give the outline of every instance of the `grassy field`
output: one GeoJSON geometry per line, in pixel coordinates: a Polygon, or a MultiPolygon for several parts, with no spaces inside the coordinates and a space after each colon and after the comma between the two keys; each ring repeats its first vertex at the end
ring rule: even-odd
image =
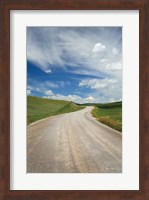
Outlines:
{"type": "Polygon", "coordinates": [[[36,97],[32,96],[28,96],[27,99],[27,123],[28,125],[31,123],[44,118],[59,114],[71,112],[79,110],[83,108],[84,108],[84,106],[80,106],[75,104],[72,102],[60,100],[52,100],[36,97]]]}
{"type": "Polygon", "coordinates": [[[92,112],[92,115],[99,121],[102,123],[107,125],[113,128],[114,129],[119,131],[122,132],[122,102],[113,102],[115,103],[101,104],[97,104],[96,103],[95,108],[92,112]]]}

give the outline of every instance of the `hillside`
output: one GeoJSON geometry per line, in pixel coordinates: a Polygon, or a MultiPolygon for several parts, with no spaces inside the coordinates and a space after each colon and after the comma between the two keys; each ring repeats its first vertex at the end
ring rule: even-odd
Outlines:
{"type": "Polygon", "coordinates": [[[71,112],[79,110],[84,108],[84,106],[80,106],[75,104],[75,103],[69,101],[59,100],[52,100],[38,97],[32,96],[28,96],[27,99],[27,123],[28,125],[31,123],[44,118],[59,114],[71,112]]]}
{"type": "Polygon", "coordinates": [[[114,129],[119,131],[122,132],[122,102],[115,102],[111,103],[103,104],[98,104],[94,105],[95,107],[93,111],[92,110],[92,114],[95,118],[96,116],[96,119],[102,123],[107,125],[113,128],[114,129]]]}

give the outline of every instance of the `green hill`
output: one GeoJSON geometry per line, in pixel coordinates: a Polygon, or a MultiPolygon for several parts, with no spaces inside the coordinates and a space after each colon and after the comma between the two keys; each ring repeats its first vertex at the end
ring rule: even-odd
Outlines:
{"type": "Polygon", "coordinates": [[[80,106],[75,104],[75,103],[69,101],[59,100],[52,100],[38,97],[32,96],[28,96],[27,99],[27,123],[28,125],[31,123],[44,118],[59,114],[71,112],[79,110],[84,108],[84,106],[80,106]]]}
{"type": "Polygon", "coordinates": [[[95,107],[92,112],[92,114],[96,119],[102,123],[107,125],[121,132],[122,130],[122,102],[117,102],[102,104],[98,103],[94,104],[76,104],[72,102],[68,101],[60,100],[53,100],[37,97],[32,96],[28,96],[27,99],[27,122],[28,126],[29,124],[41,119],[52,116],[60,114],[67,113],[75,111],[82,109],[86,106],[93,106],[95,107]]]}
{"type": "Polygon", "coordinates": [[[114,103],[100,104],[96,104],[94,110],[93,109],[92,114],[95,118],[96,116],[96,119],[102,123],[107,125],[111,127],[116,130],[120,131],[121,133],[122,129],[122,102],[112,102],[114,103]]]}

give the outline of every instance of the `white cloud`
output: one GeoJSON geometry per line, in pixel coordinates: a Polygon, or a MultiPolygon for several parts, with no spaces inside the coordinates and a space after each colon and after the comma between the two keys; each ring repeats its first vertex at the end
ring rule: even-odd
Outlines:
{"type": "Polygon", "coordinates": [[[30,95],[31,94],[31,90],[29,89],[27,89],[27,95],[30,95]]]}
{"type": "Polygon", "coordinates": [[[113,98],[109,97],[109,99],[107,96],[107,98],[103,96],[100,96],[96,97],[96,98],[90,95],[87,95],[89,96],[83,98],[78,95],[70,95],[72,94],[68,95],[56,94],[53,94],[49,95],[44,95],[43,98],[51,99],[60,100],[71,101],[75,103],[81,103],[79,104],[88,103],[97,103],[101,102],[99,103],[110,102],[119,101],[122,99],[113,98]]]}
{"type": "Polygon", "coordinates": [[[90,96],[86,98],[88,102],[95,102],[95,98],[91,96],[90,96]]]}
{"type": "Polygon", "coordinates": [[[94,69],[98,71],[97,76],[101,71],[108,74],[110,72],[105,68],[105,64],[107,60],[111,63],[114,62],[121,62],[121,55],[118,53],[116,57],[113,57],[111,51],[115,54],[120,51],[121,45],[120,47],[119,42],[121,36],[116,30],[116,28],[112,30],[112,39],[111,36],[111,28],[87,28],[70,28],[62,27],[64,28],[56,27],[46,27],[48,28],[29,27],[27,33],[27,56],[28,60],[34,63],[41,69],[46,73],[52,73],[54,68],[59,67],[64,69],[70,72],[77,73],[80,69],[80,65],[82,69],[81,73],[90,75],[92,69],[92,73],[94,73],[94,69]]]}
{"type": "Polygon", "coordinates": [[[51,69],[45,69],[43,70],[47,73],[52,73],[51,69]]]}
{"type": "Polygon", "coordinates": [[[60,86],[58,84],[48,81],[46,81],[45,84],[47,87],[54,88],[58,88],[60,86]]]}
{"type": "Polygon", "coordinates": [[[59,87],[63,87],[68,86],[71,84],[69,81],[57,81],[57,85],[58,83],[59,87]]]}
{"type": "Polygon", "coordinates": [[[118,70],[122,70],[122,63],[118,62],[115,63],[107,64],[106,67],[107,70],[113,71],[118,70]]]}
{"type": "MultiPolygon", "coordinates": [[[[46,73],[53,73],[57,70],[64,70],[66,74],[67,72],[75,74],[93,76],[97,78],[93,79],[85,79],[80,82],[80,87],[85,87],[93,90],[93,94],[88,94],[88,97],[84,97],[86,98],[93,97],[97,101],[108,101],[110,97],[116,99],[121,98],[122,83],[121,85],[122,79],[121,80],[122,72],[121,37],[122,37],[120,28],[113,27],[106,28],[96,27],[41,27],[27,27],[27,59],[38,67],[46,73]],[[101,77],[104,79],[97,79],[101,77]],[[102,95],[99,97],[100,93],[102,95]],[[97,97],[96,92],[98,95],[97,97]]],[[[52,82],[34,83],[32,80],[31,84],[33,88],[27,88],[31,91],[41,92],[43,95],[47,91],[51,91],[51,89],[57,88],[61,88],[67,86],[68,84],[63,81],[52,82]]],[[[72,95],[65,96],[58,94],[53,94],[53,98],[57,98],[78,99],[77,101],[84,101],[80,96],[76,96],[72,95]]]]}
{"type": "Polygon", "coordinates": [[[47,90],[49,91],[45,91],[44,94],[47,95],[53,95],[53,94],[52,90],[47,90]]]}
{"type": "Polygon", "coordinates": [[[115,99],[113,98],[109,98],[109,102],[115,102],[115,99]]]}
{"type": "Polygon", "coordinates": [[[39,89],[38,87],[34,89],[35,91],[40,92],[40,87],[39,89]]]}
{"type": "Polygon", "coordinates": [[[46,90],[47,92],[50,88],[50,90],[53,89],[64,88],[62,87],[69,86],[70,84],[70,82],[68,81],[53,81],[55,82],[51,81],[48,81],[40,82],[33,79],[28,78],[30,79],[28,79],[28,83],[29,85],[27,86],[27,90],[28,89],[32,91],[43,93],[45,93],[46,90]]]}
{"type": "Polygon", "coordinates": [[[103,88],[107,86],[105,85],[107,84],[103,83],[103,81],[95,79],[91,79],[93,80],[83,80],[79,83],[79,87],[80,86],[88,87],[94,89],[99,88],[103,88]]]}
{"type": "Polygon", "coordinates": [[[41,92],[42,92],[42,89],[40,87],[36,87],[28,85],[27,87],[27,91],[31,93],[32,91],[41,92]]]}
{"type": "Polygon", "coordinates": [[[107,62],[109,60],[105,59],[101,59],[100,62],[103,63],[107,62]]]}
{"type": "Polygon", "coordinates": [[[104,102],[108,102],[112,100],[110,99],[117,101],[122,98],[120,97],[122,96],[121,89],[122,85],[121,78],[117,79],[109,78],[106,78],[102,79],[85,79],[80,82],[79,85],[82,89],[84,87],[89,89],[89,91],[93,91],[91,93],[95,100],[95,102],[99,102],[103,103],[104,102]]]}
{"type": "Polygon", "coordinates": [[[48,94],[48,91],[46,96],[45,94],[43,97],[44,98],[53,99],[60,100],[71,101],[77,103],[82,103],[80,104],[85,103],[95,103],[95,98],[91,96],[87,96],[86,98],[83,98],[77,95],[73,95],[69,94],[71,95],[68,95],[64,96],[66,95],[56,94],[48,94]]]}
{"type": "Polygon", "coordinates": [[[93,48],[92,51],[94,53],[99,53],[105,51],[106,47],[106,46],[100,43],[96,43],[93,48]]]}
{"type": "Polygon", "coordinates": [[[53,92],[52,90],[48,90],[43,93],[44,94],[43,98],[54,99],[58,100],[62,100],[71,101],[77,103],[92,103],[96,102],[96,100],[93,96],[89,95],[88,96],[83,98],[78,95],[74,95],[70,94],[68,95],[64,95],[57,93],[53,93],[53,92]]]}
{"type": "Polygon", "coordinates": [[[112,50],[112,53],[116,55],[119,53],[118,49],[114,47],[112,50]]]}
{"type": "Polygon", "coordinates": [[[107,79],[107,78],[105,79],[88,79],[82,80],[79,84],[80,87],[87,87],[93,89],[99,89],[108,87],[110,84],[113,84],[117,82],[118,81],[111,79],[107,79]]]}

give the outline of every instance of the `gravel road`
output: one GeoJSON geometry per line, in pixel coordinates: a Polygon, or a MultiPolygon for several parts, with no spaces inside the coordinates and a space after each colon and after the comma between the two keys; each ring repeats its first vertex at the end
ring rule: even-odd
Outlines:
{"type": "Polygon", "coordinates": [[[68,113],[51,117],[32,124],[27,128],[27,172],[30,173],[118,173],[122,172],[122,134],[98,122],[91,114],[93,107],[87,107],[76,112],[68,113]]]}

